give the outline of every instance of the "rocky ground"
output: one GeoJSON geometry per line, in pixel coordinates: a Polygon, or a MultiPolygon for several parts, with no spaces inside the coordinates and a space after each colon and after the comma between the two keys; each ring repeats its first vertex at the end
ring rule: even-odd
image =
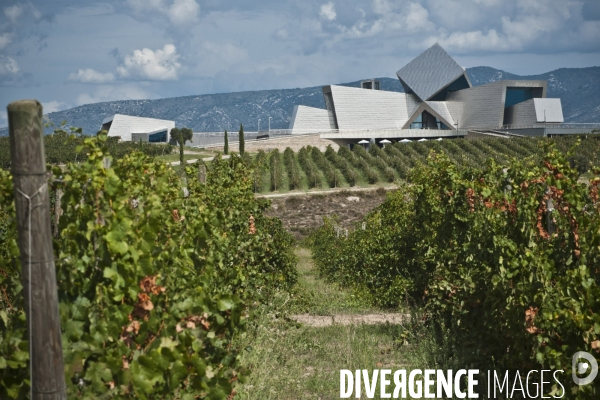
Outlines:
{"type": "Polygon", "coordinates": [[[294,235],[298,241],[303,239],[314,229],[323,224],[323,217],[337,215],[339,219],[339,225],[346,228],[353,229],[355,223],[359,221],[370,211],[382,203],[387,191],[381,188],[376,190],[354,191],[341,191],[334,193],[271,198],[271,207],[267,214],[281,219],[286,229],[294,235]]]}

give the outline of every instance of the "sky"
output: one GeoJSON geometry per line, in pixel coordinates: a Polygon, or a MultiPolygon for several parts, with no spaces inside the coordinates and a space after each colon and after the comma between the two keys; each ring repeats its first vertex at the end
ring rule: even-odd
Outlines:
{"type": "Polygon", "coordinates": [[[147,99],[239,91],[304,87],[340,83],[376,77],[395,77],[395,72],[437,41],[464,67],[489,66],[522,75],[539,74],[563,67],[600,66],[600,0],[232,0],[15,0],[0,0],[0,127],[7,125],[5,106],[13,100],[35,98],[42,102],[46,113],[91,103],[116,100],[147,99]]]}

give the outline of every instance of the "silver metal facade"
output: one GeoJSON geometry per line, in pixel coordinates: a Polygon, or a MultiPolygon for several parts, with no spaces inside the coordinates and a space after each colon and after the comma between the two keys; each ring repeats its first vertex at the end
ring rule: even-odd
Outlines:
{"type": "Polygon", "coordinates": [[[339,130],[384,129],[398,129],[402,128],[419,105],[419,101],[415,95],[396,92],[370,90],[341,86],[332,85],[330,89],[333,106],[339,130]]]}
{"type": "Polygon", "coordinates": [[[413,92],[423,101],[429,100],[436,94],[464,75],[469,88],[471,85],[465,70],[437,43],[431,47],[401,69],[396,73],[407,93],[413,92]]]}
{"type": "Polygon", "coordinates": [[[167,140],[170,139],[170,130],[175,127],[175,122],[173,121],[124,115],[116,114],[112,117],[109,117],[104,120],[103,125],[112,121],[112,122],[108,131],[108,136],[120,136],[122,141],[132,141],[132,133],[149,133],[167,129],[167,140]]]}
{"type": "Polygon", "coordinates": [[[563,122],[562,107],[559,99],[546,99],[547,82],[538,80],[510,80],[494,82],[472,88],[464,69],[460,66],[437,43],[397,72],[398,77],[406,93],[371,90],[332,85],[323,87],[326,110],[311,109],[307,107],[295,109],[290,127],[302,126],[303,131],[317,131],[329,126],[338,137],[346,132],[355,136],[357,131],[410,130],[410,135],[414,135],[412,123],[419,118],[422,128],[438,130],[437,120],[450,130],[480,129],[495,130],[507,125],[530,125],[545,121],[549,123],[563,122]]]}
{"type": "Polygon", "coordinates": [[[528,125],[535,121],[536,121],[536,114],[535,110],[534,99],[531,99],[526,101],[507,108],[505,109],[505,113],[503,125],[528,125]]]}
{"type": "Polygon", "coordinates": [[[326,109],[322,109],[300,105],[294,107],[292,119],[291,119],[289,128],[292,132],[292,134],[298,134],[317,131],[327,131],[336,128],[330,117],[330,113],[326,109]]]}
{"type": "Polygon", "coordinates": [[[460,116],[457,116],[460,128],[479,127],[494,127],[501,128],[504,124],[504,113],[507,88],[524,88],[539,89],[539,96],[544,97],[546,96],[547,81],[531,80],[507,80],[505,81],[499,81],[471,88],[449,93],[446,100],[448,102],[459,102],[463,103],[463,111],[460,116]]]}
{"type": "Polygon", "coordinates": [[[560,123],[564,122],[561,102],[559,98],[535,98],[531,100],[534,100],[536,119],[538,123],[544,122],[551,123],[560,123]]]}

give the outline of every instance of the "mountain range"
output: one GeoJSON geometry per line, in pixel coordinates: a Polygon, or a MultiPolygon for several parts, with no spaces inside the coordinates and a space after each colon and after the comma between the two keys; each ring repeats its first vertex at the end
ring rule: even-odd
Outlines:
{"type": "MultiPolygon", "coordinates": [[[[149,117],[176,121],[176,125],[192,128],[196,132],[216,132],[226,130],[237,131],[241,122],[247,131],[256,131],[258,127],[258,119],[261,118],[261,128],[266,129],[268,125],[268,116],[272,117],[271,122],[271,129],[288,129],[293,107],[300,104],[325,109],[321,86],[304,88],[252,91],[189,96],[150,100],[132,100],[114,101],[83,105],[67,110],[47,114],[47,119],[57,126],[66,120],[66,127],[81,127],[86,134],[96,133],[99,129],[103,119],[116,113],[137,116],[149,117]]],[[[557,97],[561,99],[565,122],[581,123],[600,122],[600,67],[578,68],[562,68],[539,75],[521,76],[488,67],[475,67],[466,69],[472,85],[476,86],[500,80],[548,80],[547,97],[557,97]]],[[[402,92],[403,90],[398,79],[379,77],[381,90],[402,92]]],[[[341,84],[352,87],[360,87],[360,81],[341,84]]],[[[8,135],[7,127],[0,129],[0,136],[8,135]]],[[[51,132],[53,128],[47,128],[47,133],[51,132]]]]}

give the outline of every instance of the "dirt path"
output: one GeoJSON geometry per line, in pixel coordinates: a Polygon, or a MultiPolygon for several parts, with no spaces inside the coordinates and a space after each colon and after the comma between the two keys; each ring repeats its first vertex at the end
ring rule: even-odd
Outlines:
{"type": "Polygon", "coordinates": [[[406,346],[398,345],[409,325],[402,323],[406,316],[398,313],[386,313],[368,306],[348,292],[321,279],[312,261],[310,249],[298,248],[295,252],[298,257],[299,282],[295,293],[275,293],[267,305],[261,306],[255,310],[255,320],[247,332],[241,333],[234,344],[240,350],[240,362],[252,371],[248,381],[236,389],[241,400],[312,399],[326,400],[340,398],[340,370],[375,369],[385,368],[394,370],[407,367],[411,350],[406,346]]]}
{"type": "Polygon", "coordinates": [[[410,314],[385,312],[375,309],[367,308],[362,305],[350,294],[324,281],[318,276],[318,272],[313,263],[310,250],[301,248],[296,251],[298,258],[299,283],[316,301],[306,313],[291,315],[289,318],[309,327],[324,327],[334,325],[351,325],[402,324],[410,319],[410,314]]]}
{"type": "Polygon", "coordinates": [[[388,313],[384,313],[380,314],[338,314],[330,316],[315,316],[307,314],[295,315],[291,316],[290,318],[305,325],[315,327],[321,327],[333,325],[342,325],[365,324],[369,325],[390,323],[388,324],[401,324],[408,321],[410,318],[410,314],[388,313]]]}

